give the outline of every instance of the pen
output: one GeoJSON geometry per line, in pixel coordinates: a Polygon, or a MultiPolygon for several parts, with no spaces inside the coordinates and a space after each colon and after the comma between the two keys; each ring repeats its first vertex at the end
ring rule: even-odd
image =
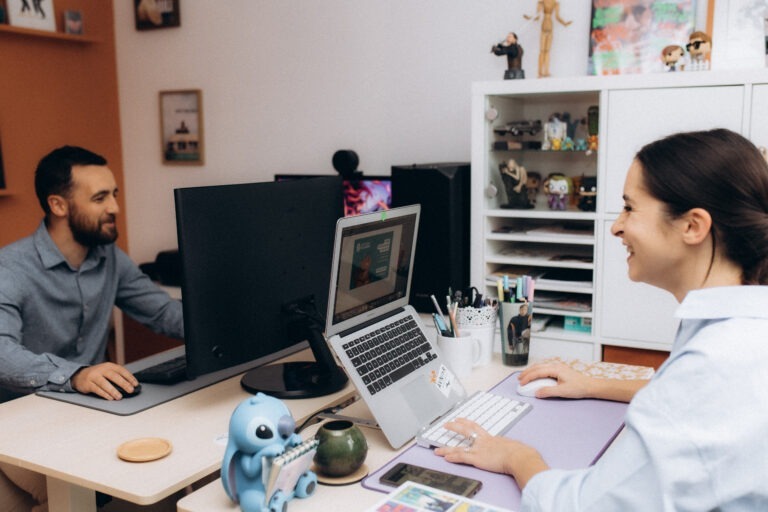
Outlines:
{"type": "Polygon", "coordinates": [[[437,316],[438,314],[441,319],[444,326],[446,321],[435,295],[433,293],[430,297],[435,308],[437,316]]]}
{"type": "Polygon", "coordinates": [[[501,278],[497,279],[497,284],[498,300],[501,302],[505,301],[504,300],[504,292],[503,281],[501,278]]]}

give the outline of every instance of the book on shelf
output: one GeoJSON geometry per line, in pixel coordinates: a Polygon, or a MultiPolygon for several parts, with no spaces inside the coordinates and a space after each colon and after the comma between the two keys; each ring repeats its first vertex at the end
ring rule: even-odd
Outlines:
{"type": "Polygon", "coordinates": [[[539,308],[554,310],[573,312],[592,312],[591,296],[580,296],[573,294],[554,294],[546,293],[538,293],[534,301],[534,305],[539,308]]]}
{"type": "Polygon", "coordinates": [[[263,481],[268,502],[277,490],[282,490],[287,494],[293,492],[299,479],[310,467],[320,441],[313,437],[286,451],[282,454],[273,458],[264,457],[262,475],[263,481]]]}
{"type": "Polygon", "coordinates": [[[498,507],[476,500],[413,482],[408,481],[399,486],[372,507],[368,508],[365,512],[506,512],[512,512],[511,510],[498,507]]]}

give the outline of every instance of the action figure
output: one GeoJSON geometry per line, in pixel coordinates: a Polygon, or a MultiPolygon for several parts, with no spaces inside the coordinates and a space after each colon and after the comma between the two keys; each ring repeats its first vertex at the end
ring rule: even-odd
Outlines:
{"type": "Polygon", "coordinates": [[[597,182],[597,178],[593,176],[584,176],[582,180],[578,193],[579,197],[578,208],[583,211],[589,211],[593,212],[596,211],[597,182]]]}
{"type": "Polygon", "coordinates": [[[553,113],[550,117],[548,121],[544,126],[544,139],[542,143],[542,150],[559,150],[562,142],[567,134],[567,126],[561,119],[559,113],[553,113]]]}
{"type": "Polygon", "coordinates": [[[548,176],[544,183],[544,188],[548,198],[548,205],[551,210],[566,210],[570,190],[570,186],[568,178],[562,174],[558,173],[553,173],[548,176]]]}
{"type": "Polygon", "coordinates": [[[668,45],[661,51],[661,57],[665,70],[671,72],[684,70],[684,57],[685,51],[681,45],[668,45]]]}
{"type": "Polygon", "coordinates": [[[537,11],[535,17],[524,15],[525,20],[534,20],[538,21],[542,12],[544,15],[541,28],[538,74],[540,78],[550,76],[549,65],[551,47],[553,36],[553,26],[552,15],[554,14],[556,20],[564,26],[570,25],[573,21],[565,21],[560,17],[559,10],[559,3],[555,0],[539,0],[537,4],[537,11]]]}
{"type": "Polygon", "coordinates": [[[239,504],[242,512],[283,511],[287,501],[295,497],[303,498],[312,494],[316,488],[317,477],[314,472],[308,470],[300,476],[293,491],[287,494],[280,489],[271,496],[265,496],[265,483],[263,463],[302,443],[301,437],[294,432],[295,422],[285,404],[276,398],[260,393],[241,402],[231,416],[229,427],[229,437],[221,469],[221,479],[226,492],[232,501],[239,504]]]}
{"type": "Polygon", "coordinates": [[[505,72],[504,79],[524,79],[525,77],[522,67],[523,48],[518,43],[518,38],[514,32],[510,32],[502,42],[492,47],[491,52],[496,56],[506,55],[508,68],[505,72]]]}
{"type": "Polygon", "coordinates": [[[527,187],[528,200],[531,207],[535,207],[542,179],[541,178],[541,173],[533,171],[535,172],[527,172],[526,189],[527,187]]]}
{"type": "Polygon", "coordinates": [[[527,183],[528,177],[526,169],[517,163],[513,158],[506,162],[502,162],[499,166],[500,171],[507,195],[508,203],[501,208],[516,209],[529,209],[533,207],[529,199],[527,188],[527,183]]]}
{"type": "Polygon", "coordinates": [[[692,71],[709,70],[710,66],[712,43],[710,36],[704,32],[700,31],[695,31],[689,35],[689,42],[686,46],[690,57],[690,62],[688,69],[692,71]]]}

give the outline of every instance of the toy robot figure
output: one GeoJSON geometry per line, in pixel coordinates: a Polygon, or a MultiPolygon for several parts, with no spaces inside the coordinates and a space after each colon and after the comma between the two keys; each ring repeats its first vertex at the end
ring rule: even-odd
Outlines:
{"type": "Polygon", "coordinates": [[[553,173],[546,179],[544,185],[545,191],[548,197],[548,205],[551,210],[566,210],[570,190],[570,186],[568,178],[562,174],[557,173],[553,173]]]}
{"type": "Polygon", "coordinates": [[[505,40],[492,47],[491,52],[495,55],[499,56],[506,55],[507,59],[508,68],[505,72],[504,79],[524,79],[525,75],[524,70],[520,67],[522,66],[523,48],[519,45],[517,36],[514,32],[510,32],[507,36],[505,40]]]}
{"type": "Polygon", "coordinates": [[[596,211],[597,182],[597,178],[593,176],[589,177],[583,177],[578,193],[579,197],[578,208],[583,211],[596,211]]]}
{"type": "Polygon", "coordinates": [[[501,163],[499,167],[500,171],[507,195],[508,200],[508,204],[502,206],[502,208],[514,209],[529,209],[533,207],[529,200],[527,188],[528,175],[526,169],[517,163],[513,158],[505,162],[501,163]]]}
{"type": "Polygon", "coordinates": [[[289,410],[282,401],[262,393],[258,393],[240,403],[231,416],[229,427],[229,438],[221,470],[222,483],[228,496],[239,505],[243,512],[283,512],[287,502],[294,497],[304,498],[312,494],[316,488],[317,476],[311,471],[306,471],[299,479],[293,492],[287,494],[279,490],[269,497],[265,495],[265,488],[262,475],[264,458],[271,459],[300,444],[302,440],[300,436],[294,433],[295,423],[289,410]]]}
{"type": "Polygon", "coordinates": [[[542,150],[559,150],[563,140],[567,135],[567,124],[562,121],[559,113],[553,113],[550,117],[548,121],[544,126],[544,139],[542,143],[542,150]]]}

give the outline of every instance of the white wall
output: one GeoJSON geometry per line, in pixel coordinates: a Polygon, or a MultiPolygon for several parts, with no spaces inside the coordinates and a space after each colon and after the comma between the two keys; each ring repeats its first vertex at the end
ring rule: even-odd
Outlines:
{"type": "MultiPolygon", "coordinates": [[[[124,195],[131,255],[136,262],[152,261],[158,251],[177,247],[172,189],[179,187],[271,180],[276,172],[332,172],[331,157],[337,149],[354,149],[360,157],[360,169],[371,174],[389,174],[391,165],[470,160],[470,88],[473,81],[502,79],[507,61],[490,53],[490,47],[515,30],[525,51],[523,66],[529,79],[536,79],[540,24],[524,20],[522,14],[535,14],[536,0],[185,0],[181,6],[181,27],[136,32],[131,1],[115,0],[114,4],[125,185],[124,195]],[[203,89],[205,165],[201,167],[162,166],[158,114],[158,91],[191,88],[203,89]]],[[[574,22],[567,28],[555,23],[551,62],[552,76],[584,75],[587,65],[590,0],[561,0],[561,17],[574,22]]]]}

